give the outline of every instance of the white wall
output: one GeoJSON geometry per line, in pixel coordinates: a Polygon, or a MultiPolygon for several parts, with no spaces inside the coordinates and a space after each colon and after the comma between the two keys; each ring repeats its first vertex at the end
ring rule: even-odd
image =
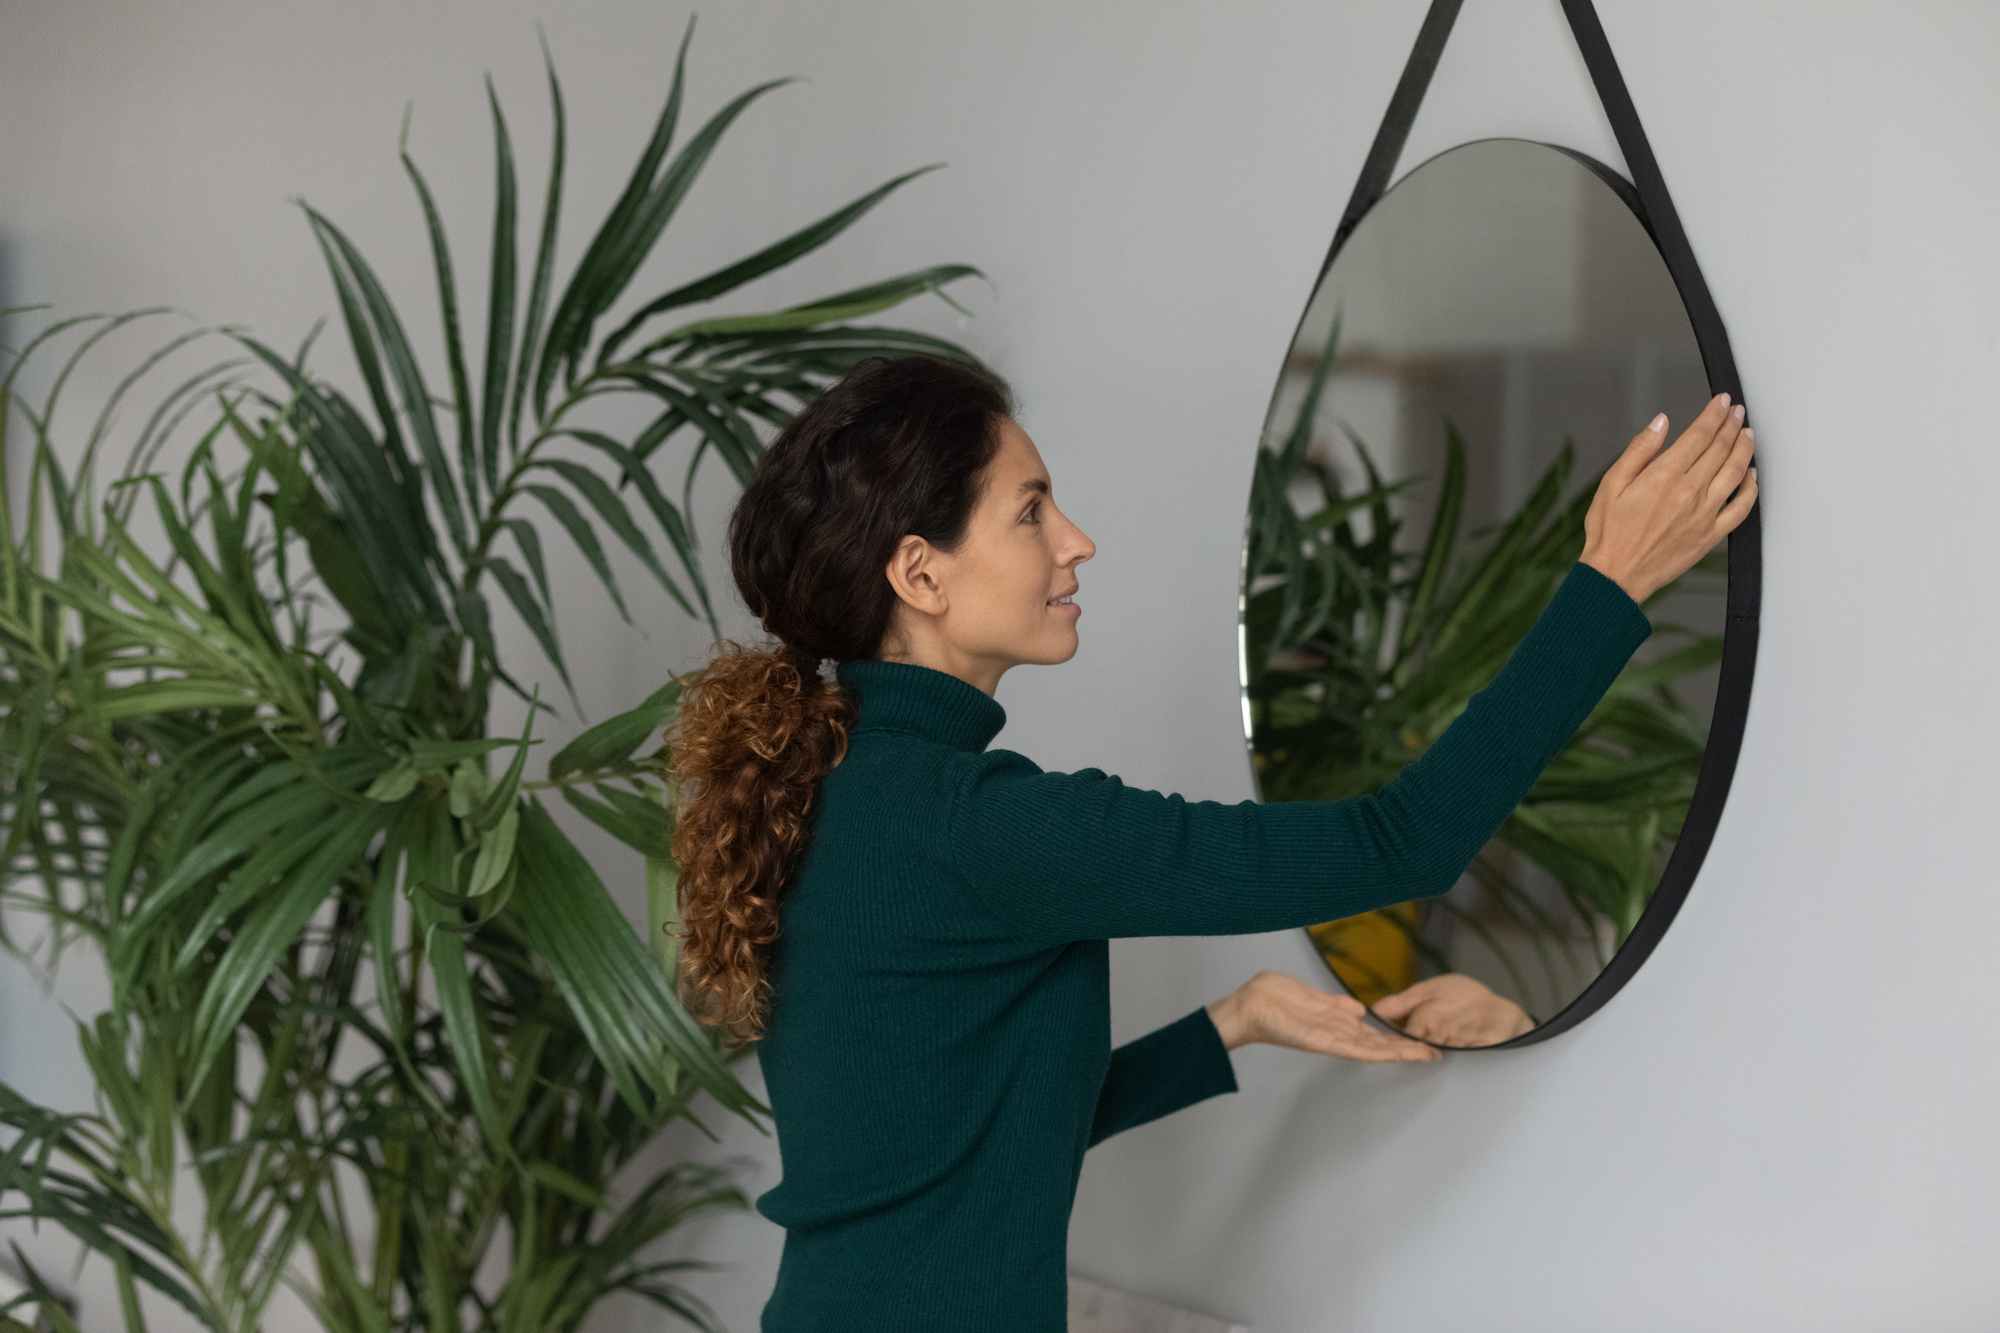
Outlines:
{"type": "MultiPolygon", "coordinates": [[[[1732,335],[1763,443],[1767,558],[1764,646],[1735,795],[1682,919],[1628,991],[1576,1033],[1524,1052],[1454,1057],[1436,1069],[1339,1067],[1263,1050],[1238,1059],[1244,1091],[1106,1144],[1087,1166],[1072,1239],[1079,1272],[1249,1321],[1259,1331],[1988,1329],[2000,1311],[2000,1022],[1990,970],[2000,911],[1993,884],[2000,467],[1991,397],[1999,353],[2000,10],[1981,4],[1606,0],[1604,19],[1732,335]]],[[[1287,338],[1423,11],[1414,0],[1320,3],[718,0],[704,11],[694,59],[697,109],[769,74],[807,74],[741,125],[658,269],[661,286],[832,206],[906,165],[951,160],[807,271],[771,280],[746,299],[774,304],[903,265],[966,258],[996,279],[964,337],[1014,378],[1068,509],[1101,546],[1084,578],[1085,649],[1071,667],[1009,679],[1007,743],[1053,768],[1091,764],[1196,796],[1248,794],[1234,695],[1234,577],[1251,448],[1287,338]]],[[[74,310],[166,301],[291,340],[331,303],[289,194],[331,209],[403,287],[423,281],[418,233],[392,151],[403,99],[418,98],[415,143],[476,270],[488,170],[478,72],[495,71],[527,157],[543,143],[532,20],[543,20],[569,80],[579,203],[607,201],[660,91],[682,10],[633,0],[145,4],[0,2],[0,251],[5,293],[74,310]]],[[[1552,0],[1478,0],[1460,21],[1405,162],[1473,136],[1521,133],[1618,159],[1552,0]]],[[[1172,1019],[1264,966],[1312,967],[1297,938],[1121,944],[1113,955],[1120,1036],[1172,1019]]],[[[658,603],[650,642],[564,606],[587,701],[605,709],[690,661],[700,643],[658,603]]],[[[0,1031],[0,1075],[33,1091],[77,1087],[48,1057],[47,1007],[10,979],[0,1031]]],[[[713,1288],[734,1328],[749,1328],[775,1258],[775,1232],[748,1220],[709,1237],[743,1267],[713,1288]]]]}

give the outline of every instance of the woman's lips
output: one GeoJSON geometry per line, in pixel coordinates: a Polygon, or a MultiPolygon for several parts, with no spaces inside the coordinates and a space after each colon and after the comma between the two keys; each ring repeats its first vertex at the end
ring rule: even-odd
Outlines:
{"type": "Polygon", "coordinates": [[[1050,600],[1047,604],[1055,612],[1072,618],[1079,617],[1081,613],[1081,607],[1073,601],[1074,593],[1070,593],[1058,598],[1050,600]]]}

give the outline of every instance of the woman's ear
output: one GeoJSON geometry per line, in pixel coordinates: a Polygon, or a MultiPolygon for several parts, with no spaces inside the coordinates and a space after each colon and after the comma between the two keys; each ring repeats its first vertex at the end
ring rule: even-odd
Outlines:
{"type": "Polygon", "coordinates": [[[942,615],[948,608],[948,601],[938,576],[939,553],[920,537],[907,535],[898,545],[885,570],[890,586],[902,603],[916,612],[932,616],[942,615]]]}

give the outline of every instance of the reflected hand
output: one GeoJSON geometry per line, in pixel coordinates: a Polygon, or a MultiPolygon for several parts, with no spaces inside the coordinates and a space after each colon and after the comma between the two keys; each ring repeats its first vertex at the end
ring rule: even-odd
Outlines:
{"type": "Polygon", "coordinates": [[[1616,582],[1638,603],[1683,574],[1741,523],[1756,500],[1759,486],[1751,462],[1755,433],[1743,425],[1743,407],[1731,407],[1726,394],[1717,396],[1677,441],[1662,451],[1666,428],[1664,414],[1639,434],[1602,478],[1585,519],[1586,543],[1581,560],[1616,582]]]}
{"type": "Polygon", "coordinates": [[[1256,1041],[1361,1062],[1423,1062],[1441,1059],[1441,1052],[1370,1025],[1365,1007],[1351,996],[1327,994],[1287,974],[1265,971],[1207,1008],[1228,1050],[1256,1041]]]}
{"type": "Polygon", "coordinates": [[[1432,977],[1377,1002],[1373,1008],[1375,1015],[1417,1038],[1442,1045],[1465,1047],[1492,1045],[1525,1034],[1535,1026],[1519,1005],[1498,995],[1472,977],[1454,973],[1432,977]]]}

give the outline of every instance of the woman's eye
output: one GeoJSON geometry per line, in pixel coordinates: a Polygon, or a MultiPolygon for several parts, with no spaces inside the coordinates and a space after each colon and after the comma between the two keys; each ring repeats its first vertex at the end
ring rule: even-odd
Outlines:
{"type": "Polygon", "coordinates": [[[1039,523],[1039,503],[1028,507],[1023,516],[1023,522],[1037,524],[1039,523]]]}

